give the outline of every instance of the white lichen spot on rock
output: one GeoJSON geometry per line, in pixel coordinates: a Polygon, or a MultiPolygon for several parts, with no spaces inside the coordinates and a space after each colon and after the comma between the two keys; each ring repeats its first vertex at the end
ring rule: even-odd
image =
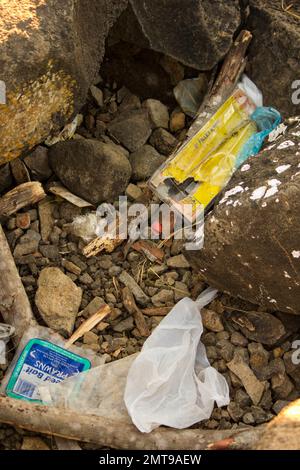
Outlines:
{"type": "Polygon", "coordinates": [[[300,251],[298,250],[299,251],[293,250],[292,252],[292,256],[295,258],[300,258],[300,251]]]}
{"type": "Polygon", "coordinates": [[[241,172],[244,172],[249,170],[250,169],[250,165],[248,164],[244,164],[241,168],[241,172]]]}
{"type": "Polygon", "coordinates": [[[282,182],[276,179],[270,179],[272,180],[268,180],[268,185],[271,186],[266,192],[264,196],[264,198],[267,198],[272,196],[278,192],[278,185],[282,184],[280,183],[282,182]]]}
{"type": "Polygon", "coordinates": [[[286,132],[287,126],[284,124],[282,123],[276,127],[273,131],[271,131],[268,137],[268,141],[271,142],[275,141],[279,136],[284,134],[286,132]]]}
{"type": "Polygon", "coordinates": [[[262,186],[260,187],[255,189],[252,193],[250,197],[251,200],[256,200],[261,199],[264,195],[267,189],[267,186],[262,186]]]}
{"type": "Polygon", "coordinates": [[[233,203],[233,207],[240,206],[242,206],[242,203],[238,200],[233,203]]]}
{"type": "Polygon", "coordinates": [[[295,143],[290,140],[288,140],[286,141],[281,143],[277,148],[279,150],[285,149],[287,148],[295,145],[295,143]]]}
{"type": "Polygon", "coordinates": [[[243,187],[240,185],[239,185],[227,191],[226,192],[224,196],[220,202],[219,204],[221,204],[227,201],[229,197],[230,197],[234,195],[244,191],[243,187]]]}
{"type": "Polygon", "coordinates": [[[285,171],[292,166],[289,164],[286,165],[282,165],[276,168],[276,172],[279,174],[283,173],[285,171]]]}
{"type": "Polygon", "coordinates": [[[288,271],[284,271],[284,277],[287,278],[291,278],[291,276],[286,272],[288,271]]]}
{"type": "Polygon", "coordinates": [[[274,187],[269,188],[266,193],[264,197],[265,198],[271,197],[272,196],[278,192],[277,186],[272,186],[274,187]]]}

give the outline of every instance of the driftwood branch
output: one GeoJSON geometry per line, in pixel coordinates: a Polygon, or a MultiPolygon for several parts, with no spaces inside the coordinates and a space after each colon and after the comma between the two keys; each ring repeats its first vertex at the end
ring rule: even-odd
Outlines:
{"type": "Polygon", "coordinates": [[[0,200],[0,216],[9,216],[26,206],[36,203],[43,199],[46,195],[40,182],[28,182],[19,185],[4,195],[0,200]]]}
{"type": "Polygon", "coordinates": [[[218,108],[232,93],[237,83],[245,68],[247,60],[245,56],[248,47],[252,39],[252,34],[246,30],[242,30],[230,50],[225,59],[218,76],[214,84],[209,93],[205,98],[198,112],[195,120],[188,132],[188,137],[192,137],[215,112],[218,108]]]}
{"type": "Polygon", "coordinates": [[[0,422],[40,433],[57,436],[69,439],[93,443],[100,446],[118,449],[143,450],[168,450],[203,450],[213,448],[219,448],[218,443],[226,441],[226,449],[251,449],[255,447],[262,433],[263,426],[241,429],[233,431],[227,430],[222,431],[194,429],[180,430],[161,427],[148,434],[139,432],[134,425],[93,415],[88,415],[65,409],[37,405],[27,402],[5,397],[0,397],[0,422]]]}
{"type": "Polygon", "coordinates": [[[3,230],[0,225],[0,314],[4,317],[5,322],[15,327],[15,343],[18,344],[20,338],[29,325],[33,325],[36,324],[31,308],[30,304],[16,266],[3,230]]]}

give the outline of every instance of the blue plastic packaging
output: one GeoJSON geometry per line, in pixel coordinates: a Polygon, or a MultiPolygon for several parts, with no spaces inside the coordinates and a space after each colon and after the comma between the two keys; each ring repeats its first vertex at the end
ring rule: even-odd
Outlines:
{"type": "Polygon", "coordinates": [[[237,158],[236,163],[236,169],[247,160],[250,156],[254,156],[260,151],[264,141],[267,136],[280,124],[281,120],[281,116],[279,112],[275,109],[271,107],[257,107],[250,117],[256,124],[259,130],[256,134],[252,135],[243,147],[237,158]]]}

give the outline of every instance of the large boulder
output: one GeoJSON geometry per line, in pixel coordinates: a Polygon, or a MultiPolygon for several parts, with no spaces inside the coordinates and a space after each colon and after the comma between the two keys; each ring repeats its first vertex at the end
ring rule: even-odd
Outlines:
{"type": "Polygon", "coordinates": [[[289,12],[281,10],[281,2],[275,2],[272,0],[250,0],[250,14],[247,26],[253,34],[253,39],[249,51],[249,67],[248,72],[250,76],[261,89],[263,92],[265,104],[276,107],[286,116],[299,114],[300,110],[300,86],[299,82],[300,78],[299,73],[300,49],[300,23],[299,18],[295,17],[292,13],[300,15],[300,6],[297,7],[297,2],[283,2],[287,5],[293,3],[293,7],[289,12]],[[298,92],[292,85],[298,79],[298,92]]]}
{"type": "Polygon", "coordinates": [[[30,149],[47,137],[51,131],[59,129],[79,110],[84,103],[88,89],[97,74],[104,52],[105,39],[111,26],[127,4],[127,0],[23,0],[13,1],[5,0],[0,2],[0,68],[1,72],[0,79],[6,84],[6,104],[0,105],[0,164],[15,158],[25,151],[30,149]]]}
{"type": "Polygon", "coordinates": [[[300,143],[300,124],[292,130],[268,147],[257,156],[250,158],[234,175],[230,183],[223,193],[220,202],[206,219],[205,228],[204,249],[197,251],[187,251],[186,255],[195,269],[202,273],[207,282],[221,290],[272,310],[278,310],[300,316],[300,143]]]}
{"type": "Polygon", "coordinates": [[[91,139],[81,139],[79,140],[61,142],[51,147],[49,154],[50,158],[50,162],[55,173],[67,188],[75,194],[96,205],[102,202],[113,202],[118,195],[124,192],[127,186],[132,172],[130,163],[119,146],[113,143],[106,143],[91,139]]]}
{"type": "Polygon", "coordinates": [[[163,53],[189,66],[204,70],[212,69],[225,55],[231,46],[234,35],[240,25],[241,19],[240,4],[239,0],[232,0],[228,2],[221,2],[217,0],[175,0],[129,0],[129,5],[113,28],[114,39],[119,38],[163,53]]]}

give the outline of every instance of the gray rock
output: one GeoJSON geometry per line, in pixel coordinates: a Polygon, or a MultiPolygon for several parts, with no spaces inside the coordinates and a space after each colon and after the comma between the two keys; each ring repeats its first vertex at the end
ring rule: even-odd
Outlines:
{"type": "Polygon", "coordinates": [[[39,181],[44,181],[50,178],[52,171],[49,164],[48,151],[46,147],[41,146],[37,146],[34,151],[24,158],[24,161],[27,167],[31,170],[33,177],[39,181]]]}
{"type": "Polygon", "coordinates": [[[273,417],[272,413],[268,413],[260,407],[256,406],[252,406],[251,409],[251,413],[252,413],[256,424],[262,424],[271,420],[273,417]]]}
{"type": "Polygon", "coordinates": [[[131,152],[133,152],[137,150],[145,144],[151,134],[151,126],[147,110],[143,109],[132,110],[121,113],[112,121],[108,125],[109,133],[114,137],[131,152]]]}
{"type": "Polygon", "coordinates": [[[70,261],[74,263],[77,266],[83,271],[85,271],[87,268],[87,264],[83,261],[81,260],[79,256],[75,255],[73,255],[70,257],[70,261]]]}
{"type": "Polygon", "coordinates": [[[151,300],[154,306],[161,306],[167,304],[172,304],[174,301],[174,294],[173,290],[165,289],[163,289],[158,292],[158,293],[153,296],[152,296],[151,300]]]}
{"type": "Polygon", "coordinates": [[[106,304],[105,303],[104,299],[100,297],[95,297],[83,310],[79,312],[79,315],[82,316],[87,319],[88,318],[90,317],[98,311],[102,305],[106,304]]]}
{"type": "Polygon", "coordinates": [[[85,333],[83,337],[83,343],[86,344],[90,345],[93,344],[98,344],[98,339],[99,341],[98,335],[91,331],[89,331],[85,333]]]}
{"type": "Polygon", "coordinates": [[[216,343],[216,336],[213,332],[209,332],[205,334],[201,337],[201,340],[205,346],[214,346],[216,343]]]}
{"type": "Polygon", "coordinates": [[[236,422],[240,421],[243,416],[244,412],[244,411],[240,406],[240,405],[234,402],[230,402],[228,406],[227,405],[227,410],[230,416],[234,422],[236,422]]]}
{"type": "Polygon", "coordinates": [[[81,274],[81,269],[73,263],[70,261],[63,259],[61,263],[64,268],[68,271],[72,273],[77,276],[81,274]]]}
{"type": "Polygon", "coordinates": [[[268,363],[269,357],[270,354],[266,351],[262,345],[258,343],[249,343],[248,347],[250,354],[250,358],[249,362],[251,367],[254,371],[259,371],[266,367],[268,363]]]}
{"type": "Polygon", "coordinates": [[[92,277],[86,272],[85,273],[81,275],[79,279],[82,284],[87,285],[87,286],[92,284],[94,282],[92,277]]]}
{"type": "Polygon", "coordinates": [[[230,339],[232,344],[236,346],[246,347],[248,343],[248,341],[241,333],[237,332],[233,332],[230,339]]]}
{"type": "Polygon", "coordinates": [[[244,409],[246,407],[250,406],[252,402],[251,401],[250,397],[248,395],[244,390],[240,389],[238,389],[235,394],[234,400],[240,407],[244,409]]]}
{"type": "Polygon", "coordinates": [[[265,312],[254,312],[250,311],[248,312],[231,312],[229,318],[230,322],[239,327],[242,333],[250,340],[271,346],[277,343],[286,333],[285,329],[281,321],[273,315],[265,312]]]}
{"type": "Polygon", "coordinates": [[[170,119],[170,128],[171,132],[176,132],[185,128],[185,118],[186,118],[184,113],[180,111],[176,110],[172,112],[170,119]]]}
{"type": "Polygon", "coordinates": [[[90,91],[92,96],[99,107],[102,107],[104,103],[103,94],[102,90],[96,86],[94,85],[93,84],[90,88],[90,91]]]}
{"type": "Polygon", "coordinates": [[[227,362],[231,361],[233,357],[234,353],[234,346],[228,341],[224,341],[224,342],[221,348],[220,349],[220,354],[223,359],[227,362]]]}
{"type": "Polygon", "coordinates": [[[81,140],[61,142],[50,148],[50,161],[54,171],[67,188],[73,193],[94,204],[112,201],[125,190],[131,175],[131,167],[127,158],[112,145],[94,140],[81,140]]]}
{"type": "Polygon", "coordinates": [[[167,106],[162,103],[158,100],[152,99],[146,99],[148,100],[144,101],[143,106],[144,107],[148,110],[152,126],[154,129],[159,127],[163,128],[168,129],[169,121],[169,114],[167,106]]]}
{"type": "Polygon", "coordinates": [[[272,389],[274,393],[275,398],[280,399],[286,399],[294,389],[294,386],[289,378],[287,374],[277,374],[272,376],[271,383],[272,389]]]}
{"type": "Polygon", "coordinates": [[[37,252],[41,238],[40,234],[30,229],[19,240],[19,242],[16,247],[14,251],[14,255],[15,257],[19,257],[37,252]]]}
{"type": "Polygon", "coordinates": [[[164,155],[168,156],[175,148],[177,144],[177,141],[175,137],[166,130],[162,128],[158,128],[153,131],[149,141],[152,146],[155,147],[158,152],[164,155]]]}
{"type": "Polygon", "coordinates": [[[133,318],[134,317],[130,316],[113,326],[113,330],[116,332],[121,333],[132,330],[134,327],[134,323],[133,318]]]}
{"type": "Polygon", "coordinates": [[[53,245],[40,245],[39,250],[40,252],[43,256],[52,260],[58,259],[60,256],[59,250],[57,246],[53,245]]]}
{"type": "Polygon", "coordinates": [[[133,181],[142,181],[147,179],[151,177],[156,170],[165,162],[165,157],[161,155],[150,145],[146,144],[138,150],[130,155],[129,160],[131,164],[132,168],[132,177],[133,181]]]}
{"type": "Polygon", "coordinates": [[[183,282],[179,281],[175,281],[174,290],[174,299],[175,303],[182,299],[182,298],[189,297],[191,295],[186,284],[183,282]]]}
{"type": "Polygon", "coordinates": [[[251,425],[255,423],[255,419],[252,413],[250,412],[246,412],[243,416],[243,422],[246,424],[251,425]]]}
{"type": "Polygon", "coordinates": [[[260,366],[256,367],[256,365],[252,363],[252,368],[259,380],[268,380],[272,378],[273,376],[278,374],[281,375],[285,374],[285,366],[284,362],[281,358],[277,358],[272,360],[265,366],[260,366]]]}
{"type": "Polygon", "coordinates": [[[181,254],[182,255],[177,255],[169,258],[167,261],[167,263],[168,267],[173,268],[189,268],[190,266],[190,265],[185,256],[181,254]]]}
{"type": "Polygon", "coordinates": [[[300,180],[298,148],[300,143],[300,124],[260,154],[247,160],[247,166],[240,169],[234,174],[219,203],[206,219],[204,249],[185,253],[195,269],[199,271],[210,285],[256,304],[262,305],[266,308],[299,315],[300,293],[299,285],[300,269],[299,235],[300,229],[300,200],[299,196],[300,180]],[[248,236],[245,244],[245,232],[248,236]],[[271,222],[266,225],[266,220],[271,222]]]}
{"type": "Polygon", "coordinates": [[[141,108],[141,102],[139,97],[129,92],[128,91],[126,95],[124,98],[121,103],[119,107],[119,111],[121,112],[139,109],[141,108]]]}
{"type": "Polygon", "coordinates": [[[224,328],[220,315],[213,311],[205,308],[201,309],[201,314],[203,325],[207,330],[215,332],[219,332],[224,330],[224,328]]]}
{"type": "Polygon", "coordinates": [[[131,290],[132,293],[138,303],[143,306],[146,306],[149,301],[150,301],[149,297],[145,294],[141,288],[136,282],[133,277],[124,270],[120,275],[119,278],[122,283],[131,290]]]}
{"type": "Polygon", "coordinates": [[[265,410],[268,411],[272,408],[273,400],[272,394],[270,389],[264,391],[262,398],[260,402],[260,406],[265,410]]]}
{"type": "Polygon", "coordinates": [[[108,255],[102,255],[102,256],[98,263],[101,269],[107,270],[111,268],[113,264],[110,256],[108,255]]]}
{"type": "Polygon", "coordinates": [[[274,404],[272,408],[275,413],[278,414],[280,413],[282,409],[290,403],[289,401],[285,400],[277,400],[274,404]]]}
{"type": "Polygon", "coordinates": [[[127,186],[126,191],[126,195],[130,200],[134,201],[140,198],[142,195],[143,194],[141,189],[137,186],[131,183],[127,186]]]}
{"type": "Polygon", "coordinates": [[[128,150],[127,150],[121,145],[116,144],[110,137],[106,135],[101,137],[103,138],[101,139],[104,143],[108,143],[109,144],[117,150],[117,151],[122,153],[128,158],[130,154],[128,150]]]}
{"type": "Polygon", "coordinates": [[[219,355],[216,347],[212,345],[210,345],[206,347],[207,358],[208,356],[209,361],[213,361],[217,359],[218,359],[219,355]]]}
{"type": "Polygon", "coordinates": [[[70,335],[72,333],[82,297],[82,290],[67,276],[59,269],[54,267],[50,267],[42,270],[38,280],[38,289],[35,298],[35,303],[41,316],[47,325],[54,330],[70,335]]]}

